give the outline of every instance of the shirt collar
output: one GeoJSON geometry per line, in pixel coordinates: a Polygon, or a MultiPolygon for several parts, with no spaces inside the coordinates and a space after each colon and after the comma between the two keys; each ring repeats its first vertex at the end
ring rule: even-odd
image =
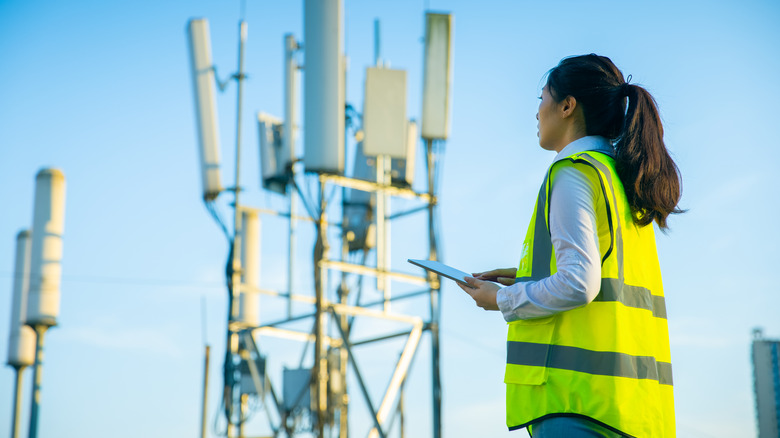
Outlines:
{"type": "Polygon", "coordinates": [[[609,140],[601,136],[585,136],[574,141],[565,146],[556,156],[553,162],[556,162],[575,154],[590,151],[600,152],[608,155],[614,157],[615,152],[613,147],[609,140]]]}

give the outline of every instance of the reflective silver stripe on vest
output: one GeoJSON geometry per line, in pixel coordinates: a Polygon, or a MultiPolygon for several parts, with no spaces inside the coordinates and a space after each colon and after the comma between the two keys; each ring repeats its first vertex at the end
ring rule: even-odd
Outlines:
{"type": "MultiPolygon", "coordinates": [[[[665,300],[663,296],[652,295],[647,288],[625,284],[614,278],[601,278],[601,289],[593,301],[604,302],[619,302],[628,307],[639,308],[651,311],[654,317],[667,319],[665,300]]],[[[531,277],[518,277],[515,282],[522,282],[535,281],[531,277]]]]}
{"type": "Polygon", "coordinates": [[[608,167],[587,153],[583,153],[579,156],[604,174],[608,181],[613,205],[615,209],[617,233],[616,243],[617,255],[618,279],[602,279],[601,290],[595,301],[618,301],[627,306],[646,309],[653,311],[653,316],[665,319],[667,317],[664,297],[652,295],[648,289],[642,287],[627,285],[624,281],[624,257],[621,222],[617,208],[618,203],[614,192],[615,188],[612,181],[611,173],[608,167]]]}
{"type": "Polygon", "coordinates": [[[667,362],[661,362],[650,356],[634,356],[623,353],[598,351],[589,350],[576,347],[523,342],[507,341],[507,364],[536,366],[580,372],[588,374],[654,380],[665,385],[673,385],[671,364],[667,362]]]}
{"type": "Polygon", "coordinates": [[[540,189],[537,202],[534,235],[534,242],[533,246],[531,278],[535,280],[540,280],[551,275],[550,268],[550,264],[552,256],[552,245],[550,233],[548,229],[545,213],[547,206],[547,183],[550,175],[550,171],[548,171],[540,189]]]}
{"type": "MultiPolygon", "coordinates": [[[[623,264],[624,258],[622,234],[621,220],[618,210],[618,203],[615,194],[615,187],[612,182],[611,173],[608,167],[591,156],[586,153],[579,154],[588,164],[601,171],[599,175],[603,174],[607,179],[608,184],[610,188],[609,192],[611,196],[616,219],[615,223],[617,234],[615,240],[617,255],[618,277],[622,280],[624,277],[623,264]]],[[[605,203],[609,204],[609,199],[605,198],[605,203]]],[[[609,205],[607,205],[608,213],[609,211],[609,205]]]]}
{"type": "Polygon", "coordinates": [[[638,286],[628,285],[617,279],[611,278],[602,278],[601,283],[601,289],[593,301],[606,302],[619,302],[626,306],[648,310],[652,312],[653,316],[666,319],[667,315],[666,313],[665,298],[661,296],[656,296],[652,295],[649,289],[638,286]]]}

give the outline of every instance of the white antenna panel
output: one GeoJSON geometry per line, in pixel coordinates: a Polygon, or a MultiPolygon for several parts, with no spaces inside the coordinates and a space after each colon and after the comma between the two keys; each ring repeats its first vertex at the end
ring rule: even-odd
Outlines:
{"type": "MultiPolygon", "coordinates": [[[[242,220],[241,239],[240,245],[241,249],[242,284],[255,289],[259,288],[260,256],[260,223],[257,211],[245,209],[241,213],[242,220]]],[[[248,326],[255,327],[259,326],[260,295],[255,291],[242,290],[239,299],[239,321],[248,326]]]]}
{"type": "Polygon", "coordinates": [[[36,182],[30,255],[30,275],[26,319],[26,324],[32,326],[51,326],[56,325],[60,307],[60,283],[61,279],[62,239],[64,228],[65,200],[65,176],[59,169],[43,169],[36,175],[36,182]]]}
{"type": "Polygon", "coordinates": [[[260,162],[262,184],[263,188],[281,194],[285,194],[288,175],[288,168],[283,164],[285,155],[284,146],[285,140],[283,136],[284,130],[284,123],[277,118],[263,113],[258,113],[257,117],[258,121],[258,134],[260,146],[260,162]]]}
{"type": "Polygon", "coordinates": [[[217,197],[222,189],[220,180],[219,161],[220,150],[218,124],[217,119],[215,76],[211,53],[209,27],[206,19],[191,19],[188,24],[189,46],[195,105],[195,110],[198,132],[203,193],[204,200],[211,200],[217,197]]]}
{"type": "Polygon", "coordinates": [[[451,41],[453,18],[451,14],[426,13],[426,22],[423,92],[422,129],[421,136],[426,139],[446,139],[449,131],[449,95],[452,45],[451,41]]]}
{"type": "Polygon", "coordinates": [[[32,328],[24,324],[24,318],[26,314],[30,260],[30,233],[26,229],[17,233],[16,246],[16,253],[13,282],[13,294],[11,310],[11,322],[7,364],[13,367],[33,366],[35,360],[36,334],[32,328]]]}
{"type": "Polygon", "coordinates": [[[340,0],[304,0],[304,164],[306,172],[344,174],[344,62],[341,49],[342,41],[342,13],[340,0]]]}
{"type": "Polygon", "coordinates": [[[365,135],[364,144],[364,153],[370,156],[385,155],[395,158],[406,159],[407,155],[406,83],[406,71],[371,67],[366,70],[365,95],[363,113],[363,127],[365,135]]]}

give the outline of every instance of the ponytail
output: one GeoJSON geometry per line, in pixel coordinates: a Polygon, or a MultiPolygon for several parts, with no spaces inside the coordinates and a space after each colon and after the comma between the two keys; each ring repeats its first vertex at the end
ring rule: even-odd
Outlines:
{"type": "Polygon", "coordinates": [[[608,138],[615,144],[617,173],[623,184],[634,222],[642,227],[656,221],[661,230],[667,230],[667,216],[684,212],[676,206],[681,198],[681,179],[679,170],[669,154],[663,141],[663,129],[656,103],[647,90],[624,80],[623,75],[609,58],[592,54],[564,59],[548,73],[547,86],[554,99],[559,102],[568,96],[574,97],[583,108],[587,135],[598,135],[608,138]]]}
{"type": "Polygon", "coordinates": [[[656,103],[648,91],[639,86],[624,83],[621,87],[622,92],[628,99],[628,103],[623,130],[616,144],[616,170],[623,184],[635,223],[643,227],[655,221],[662,230],[668,229],[667,218],[670,214],[684,212],[676,206],[681,199],[681,180],[678,167],[670,156],[663,141],[663,129],[656,103]]]}

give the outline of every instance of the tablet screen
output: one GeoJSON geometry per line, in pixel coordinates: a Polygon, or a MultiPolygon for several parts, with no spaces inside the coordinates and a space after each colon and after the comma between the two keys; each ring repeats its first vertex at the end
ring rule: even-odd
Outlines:
{"type": "Polygon", "coordinates": [[[470,274],[451,267],[437,261],[427,260],[408,259],[408,262],[453,280],[461,284],[470,288],[474,288],[465,281],[464,278],[473,278],[470,274]]]}

